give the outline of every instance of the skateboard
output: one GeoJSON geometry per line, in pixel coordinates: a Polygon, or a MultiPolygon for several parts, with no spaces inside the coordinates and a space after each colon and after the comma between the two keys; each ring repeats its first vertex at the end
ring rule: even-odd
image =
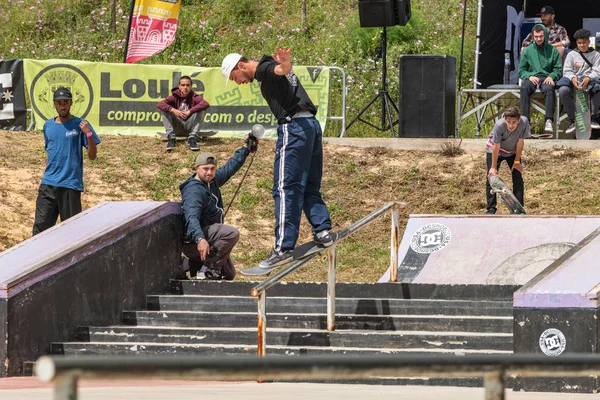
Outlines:
{"type": "Polygon", "coordinates": [[[576,89],[575,114],[576,138],[578,140],[589,140],[591,136],[591,115],[588,104],[589,104],[589,94],[587,90],[576,89]]]}
{"type": "MultiPolygon", "coordinates": [[[[293,257],[289,259],[289,261],[284,264],[268,268],[264,268],[257,265],[240,271],[242,275],[251,276],[260,276],[269,274],[272,271],[298,260],[323,251],[330,247],[326,247],[313,241],[310,241],[294,248],[293,253],[293,257]]],[[[329,232],[333,237],[333,245],[337,242],[338,236],[336,232],[329,232]]]]}
{"type": "MultiPolygon", "coordinates": [[[[198,132],[197,137],[209,137],[214,135],[217,134],[217,131],[205,131],[203,132],[198,132]]],[[[156,134],[164,138],[167,138],[167,133],[165,132],[156,132],[156,134]]],[[[184,138],[184,137],[184,136],[180,136],[180,138],[184,138]]],[[[186,139],[187,139],[187,136],[185,136],[186,139]]]]}
{"type": "Polygon", "coordinates": [[[490,185],[492,188],[492,193],[498,194],[504,204],[509,210],[511,214],[526,214],[526,213],[523,207],[512,192],[508,188],[501,178],[497,175],[492,175],[489,179],[490,185]]]}
{"type": "Polygon", "coordinates": [[[533,139],[544,139],[553,138],[554,134],[550,133],[534,134],[532,132],[531,137],[533,139]]]}

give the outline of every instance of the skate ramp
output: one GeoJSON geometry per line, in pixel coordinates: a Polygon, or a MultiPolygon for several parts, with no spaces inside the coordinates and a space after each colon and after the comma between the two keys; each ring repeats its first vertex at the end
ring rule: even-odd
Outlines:
{"type": "MultiPolygon", "coordinates": [[[[444,216],[436,215],[410,215],[399,249],[399,257],[398,282],[441,285],[524,285],[600,226],[600,218],[596,216],[537,216],[529,215],[509,216],[463,215],[444,216]]],[[[389,282],[389,271],[381,277],[380,282],[389,282]]]]}

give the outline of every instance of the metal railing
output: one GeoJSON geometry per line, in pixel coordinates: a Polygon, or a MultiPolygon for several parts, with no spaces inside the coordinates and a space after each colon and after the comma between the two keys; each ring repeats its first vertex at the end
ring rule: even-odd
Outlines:
{"type": "Polygon", "coordinates": [[[572,353],[554,357],[534,354],[510,355],[425,356],[403,355],[321,356],[282,357],[278,356],[261,357],[241,356],[220,357],[174,356],[162,356],[142,357],[138,356],[106,357],[83,356],[79,357],[43,356],[37,360],[34,369],[40,381],[54,384],[54,400],[77,400],[78,379],[183,379],[203,381],[295,381],[352,380],[378,377],[395,378],[438,377],[449,378],[483,377],[486,400],[505,400],[506,379],[511,376],[530,377],[586,377],[600,375],[600,357],[596,354],[576,354],[572,353]]]}
{"type": "MultiPolygon", "coordinates": [[[[332,115],[327,117],[327,120],[338,120],[342,121],[342,126],[341,131],[338,137],[344,137],[346,129],[346,99],[348,91],[346,80],[346,76],[345,71],[341,68],[333,66],[326,67],[333,71],[339,71],[342,76],[342,107],[341,116],[334,116],[332,115]]],[[[334,87],[331,83],[331,81],[333,74],[330,74],[330,88],[334,87]]],[[[332,102],[330,95],[329,107],[331,112],[332,102]]]]}
{"type": "MultiPolygon", "coordinates": [[[[314,258],[326,250],[328,251],[328,273],[327,296],[327,331],[335,331],[335,292],[336,270],[336,244],[315,253],[292,263],[281,271],[271,276],[256,286],[251,291],[251,295],[258,298],[258,338],[257,351],[258,355],[263,356],[266,354],[266,329],[267,325],[266,306],[266,290],[273,286],[282,279],[314,258]]],[[[398,254],[400,237],[399,234],[399,211],[407,208],[406,204],[401,202],[389,203],[365,217],[338,233],[336,243],[342,240],[390,210],[392,211],[391,228],[390,267],[390,282],[397,282],[398,266],[398,254]]]]}

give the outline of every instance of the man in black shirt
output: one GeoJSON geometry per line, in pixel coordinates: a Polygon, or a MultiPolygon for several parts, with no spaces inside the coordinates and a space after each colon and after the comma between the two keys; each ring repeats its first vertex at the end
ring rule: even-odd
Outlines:
{"type": "Polygon", "coordinates": [[[287,49],[277,48],[277,53],[272,56],[264,56],[258,61],[250,60],[237,53],[227,55],[222,62],[222,72],[227,81],[231,80],[239,84],[247,84],[257,80],[262,94],[278,121],[276,151],[274,163],[274,176],[273,197],[275,201],[276,226],[275,231],[275,244],[268,258],[262,261],[259,265],[266,268],[282,265],[290,261],[298,236],[302,209],[312,226],[314,240],[326,246],[333,245],[333,238],[330,233],[331,223],[329,213],[321,195],[322,164],[323,160],[322,139],[322,132],[320,124],[314,116],[317,110],[292,69],[290,58],[291,47],[287,49]]]}

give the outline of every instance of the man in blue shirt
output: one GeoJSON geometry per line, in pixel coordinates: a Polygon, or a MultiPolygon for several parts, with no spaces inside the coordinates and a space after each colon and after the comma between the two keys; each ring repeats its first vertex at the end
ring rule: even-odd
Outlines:
{"type": "Polygon", "coordinates": [[[36,211],[33,229],[33,236],[55,225],[60,214],[61,222],[81,212],[81,193],[83,189],[83,148],[87,148],[87,155],[90,160],[95,160],[97,155],[97,145],[101,142],[90,124],[86,121],[74,116],[70,112],[72,101],[72,95],[69,89],[62,87],[54,91],[53,100],[58,116],[46,121],[43,128],[45,147],[48,157],[47,165],[38,192],[36,203],[36,211]]]}

